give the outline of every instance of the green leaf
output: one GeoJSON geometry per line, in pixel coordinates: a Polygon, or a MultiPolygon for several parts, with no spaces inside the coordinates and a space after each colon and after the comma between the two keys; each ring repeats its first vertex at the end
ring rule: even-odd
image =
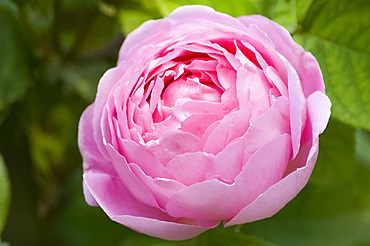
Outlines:
{"type": "Polygon", "coordinates": [[[365,0],[339,1],[314,1],[303,20],[300,32],[294,35],[295,40],[303,46],[307,50],[311,51],[318,60],[322,69],[328,95],[332,101],[332,109],[333,117],[353,126],[366,129],[370,129],[370,47],[370,36],[368,31],[370,28],[370,2],[365,0]]]}
{"type": "Polygon", "coordinates": [[[295,6],[296,18],[297,22],[301,24],[302,21],[305,17],[312,4],[314,0],[295,0],[295,6]]]}
{"type": "Polygon", "coordinates": [[[7,218],[10,201],[10,184],[5,164],[1,154],[0,155],[0,236],[5,225],[6,219],[7,218]]]}
{"type": "Polygon", "coordinates": [[[356,158],[360,164],[364,165],[365,166],[370,170],[370,151],[369,153],[370,145],[370,132],[369,132],[362,130],[357,130],[355,135],[356,145],[356,158]]]}
{"type": "Polygon", "coordinates": [[[0,246],[9,246],[9,243],[5,242],[2,242],[0,237],[0,246]]]}
{"type": "Polygon", "coordinates": [[[1,56],[0,77],[0,110],[2,110],[6,105],[14,102],[23,96],[31,79],[30,78],[29,59],[20,26],[17,6],[12,1],[4,0],[0,0],[0,52],[1,56]]]}
{"type": "Polygon", "coordinates": [[[161,18],[162,17],[156,5],[150,0],[130,0],[120,5],[118,12],[119,22],[120,22],[123,32],[126,36],[128,34],[138,27],[143,23],[148,20],[161,18]]]}
{"type": "Polygon", "coordinates": [[[328,127],[320,138],[320,148],[318,161],[308,184],[301,193],[280,212],[276,215],[269,219],[245,225],[245,230],[252,234],[266,239],[279,245],[368,245],[370,241],[370,235],[367,231],[370,227],[370,195],[368,191],[370,170],[357,163],[355,159],[355,146],[354,129],[335,120],[331,119],[328,127]]]}

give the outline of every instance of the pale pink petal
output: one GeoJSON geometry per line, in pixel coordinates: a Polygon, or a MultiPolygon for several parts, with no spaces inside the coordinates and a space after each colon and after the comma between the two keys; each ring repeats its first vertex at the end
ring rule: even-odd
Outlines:
{"type": "Polygon", "coordinates": [[[281,179],[285,170],[290,154],[290,135],[284,134],[271,142],[266,144],[253,155],[246,164],[234,183],[230,185],[216,179],[213,179],[192,185],[187,188],[181,190],[170,199],[166,207],[168,214],[175,217],[189,217],[195,219],[203,219],[208,220],[213,219],[222,220],[230,218],[234,216],[246,205],[267,189],[267,188],[281,179]]]}
{"type": "Polygon", "coordinates": [[[159,161],[154,153],[144,145],[142,145],[131,140],[120,139],[118,152],[125,157],[128,163],[135,163],[148,175],[155,177],[162,177],[167,175],[164,167],[160,161],[159,161]]]}
{"type": "Polygon", "coordinates": [[[249,120],[251,116],[252,112],[252,104],[242,107],[239,111],[234,111],[227,115],[221,120],[219,125],[212,131],[208,137],[204,145],[203,150],[208,153],[216,154],[225,148],[225,146],[235,139],[242,136],[247,130],[250,124],[249,120]]]}
{"type": "Polygon", "coordinates": [[[174,114],[179,120],[183,121],[188,117],[193,114],[199,113],[212,114],[217,114],[219,109],[220,104],[216,102],[200,101],[189,100],[183,104],[179,105],[176,105],[173,109],[174,114]]]}
{"type": "Polygon", "coordinates": [[[84,111],[80,119],[79,126],[78,139],[78,143],[83,160],[83,165],[84,171],[94,170],[110,174],[115,176],[116,173],[113,166],[110,161],[105,159],[98,148],[95,140],[92,136],[93,129],[92,122],[95,104],[93,103],[84,111]]]}
{"type": "Polygon", "coordinates": [[[121,80],[123,75],[123,71],[118,68],[112,68],[106,72],[100,80],[99,83],[96,98],[94,104],[94,110],[92,122],[93,129],[92,133],[95,141],[99,150],[104,158],[108,160],[109,158],[104,146],[102,133],[101,126],[102,112],[111,91],[121,80]]]}
{"type": "Polygon", "coordinates": [[[157,106],[164,88],[164,83],[163,78],[159,77],[157,77],[155,81],[155,82],[150,98],[150,104],[149,102],[150,112],[153,114],[154,111],[157,106]]]}
{"type": "Polygon", "coordinates": [[[206,179],[210,179],[210,178],[215,176],[219,176],[228,181],[233,182],[235,178],[240,172],[242,168],[245,163],[244,160],[245,138],[241,139],[234,141],[229,144],[220,152],[213,158],[213,164],[208,166],[206,173],[206,179]]]}
{"type": "Polygon", "coordinates": [[[275,103],[263,114],[254,121],[249,128],[247,132],[240,141],[245,141],[244,144],[245,147],[244,152],[244,162],[246,162],[254,152],[266,143],[271,142],[272,140],[285,133],[290,133],[289,119],[285,118],[283,114],[279,111],[289,111],[289,106],[288,101],[283,97],[279,97],[275,103]]]}
{"type": "Polygon", "coordinates": [[[133,174],[129,167],[129,163],[127,162],[126,158],[117,152],[111,145],[107,145],[107,150],[110,155],[115,169],[122,181],[125,185],[127,189],[131,192],[136,199],[144,204],[154,207],[160,208],[156,200],[153,195],[143,183],[137,178],[135,174],[133,174]]]}
{"type": "Polygon", "coordinates": [[[225,221],[224,226],[226,227],[238,224],[242,224],[270,217],[274,215],[296,196],[307,183],[312,171],[317,158],[318,150],[318,146],[316,143],[311,149],[305,166],[296,170],[274,185],[272,186],[259,196],[249,205],[242,209],[235,217],[228,221],[225,221]]]}
{"type": "Polygon", "coordinates": [[[204,114],[193,114],[184,120],[181,126],[180,130],[190,133],[200,138],[202,137],[206,129],[213,123],[218,120],[218,115],[216,114],[206,114],[202,113],[204,114]]]}
{"type": "Polygon", "coordinates": [[[317,134],[321,134],[325,129],[327,125],[330,115],[331,102],[330,101],[328,97],[323,93],[319,91],[317,91],[310,95],[307,99],[307,108],[311,122],[312,122],[313,135],[316,136],[317,134]]]}
{"type": "Polygon", "coordinates": [[[223,118],[226,114],[230,113],[232,110],[240,108],[239,107],[239,105],[237,97],[237,93],[236,89],[235,80],[234,83],[228,88],[226,90],[222,95],[221,98],[220,109],[219,107],[218,117],[219,119],[223,118]]]}
{"type": "Polygon", "coordinates": [[[137,201],[125,187],[119,179],[111,177],[109,175],[98,173],[88,173],[83,175],[87,185],[87,186],[98,203],[111,219],[141,233],[147,234],[151,236],[158,237],[169,240],[184,240],[194,237],[207,230],[216,227],[219,223],[219,221],[204,221],[184,220],[173,218],[162,212],[158,209],[147,206],[137,201]]]}
{"type": "MultiPolygon", "coordinates": [[[[320,68],[318,63],[311,53],[307,52],[299,45],[295,43],[288,31],[278,24],[262,16],[255,15],[253,16],[242,16],[237,19],[245,24],[243,25],[249,26],[253,25],[264,31],[269,38],[273,43],[277,51],[285,57],[292,65],[297,72],[302,82],[303,90],[306,98],[315,91],[320,91],[324,93],[325,88],[324,85],[320,68]]],[[[264,42],[265,45],[272,46],[268,42],[264,42]]],[[[264,39],[258,39],[262,41],[264,39]]]]}
{"type": "Polygon", "coordinates": [[[282,80],[275,68],[271,66],[270,66],[265,70],[264,71],[265,73],[270,82],[271,83],[276,87],[282,96],[288,96],[288,92],[286,84],[282,81],[282,80]]]}
{"type": "Polygon", "coordinates": [[[237,98],[239,102],[239,106],[241,107],[245,105],[250,101],[254,103],[263,104],[268,108],[270,103],[268,97],[268,91],[271,87],[264,74],[262,70],[254,72],[249,69],[245,67],[238,68],[237,74],[236,87],[237,98]],[[268,100],[263,103],[263,99],[268,100]]]}
{"type": "Polygon", "coordinates": [[[198,182],[205,181],[207,171],[210,166],[212,166],[212,157],[202,152],[196,152],[194,153],[186,153],[182,155],[178,155],[169,162],[166,167],[168,171],[172,174],[175,179],[179,181],[188,186],[198,182]]]}
{"type": "Polygon", "coordinates": [[[186,132],[171,130],[169,130],[162,133],[159,139],[152,141],[147,142],[146,146],[154,155],[156,160],[160,161],[164,166],[172,159],[176,156],[189,152],[195,152],[200,151],[200,139],[192,134],[186,132]]]}
{"type": "Polygon", "coordinates": [[[221,220],[230,218],[236,215],[236,214],[244,205],[242,200],[238,198],[237,192],[235,188],[235,184],[231,185],[227,184],[216,179],[212,179],[200,183],[196,183],[176,193],[168,202],[166,208],[168,214],[175,217],[185,217],[203,220],[221,220]]]}
{"type": "Polygon", "coordinates": [[[170,198],[180,190],[185,188],[186,186],[180,182],[176,180],[165,178],[153,178],[143,172],[137,164],[132,163],[128,165],[133,174],[134,173],[141,183],[145,185],[150,192],[154,197],[161,208],[164,208],[170,198]]]}
{"type": "Polygon", "coordinates": [[[240,199],[244,200],[245,204],[249,204],[251,202],[271,186],[278,182],[282,178],[288,163],[289,158],[291,154],[291,148],[290,135],[286,134],[281,135],[272,141],[266,144],[258,150],[251,156],[238,176],[236,177],[235,182],[239,187],[240,191],[240,199]]]}
{"type": "Polygon", "coordinates": [[[99,205],[91,193],[87,186],[85,181],[83,179],[83,191],[85,199],[87,204],[91,206],[99,206],[99,205]]]}
{"type": "Polygon", "coordinates": [[[218,12],[211,8],[206,6],[196,5],[189,5],[185,6],[179,7],[172,12],[169,17],[180,22],[181,21],[185,22],[186,21],[190,21],[199,22],[199,20],[208,21],[229,27],[242,30],[246,28],[236,19],[226,14],[218,12]]]}
{"type": "Polygon", "coordinates": [[[293,152],[292,159],[296,156],[299,150],[301,137],[306,119],[306,101],[302,90],[301,83],[297,74],[288,61],[282,58],[286,66],[288,73],[288,88],[290,108],[290,125],[291,129],[292,143],[293,152]]]}
{"type": "Polygon", "coordinates": [[[236,70],[229,66],[222,66],[219,64],[218,66],[217,64],[216,70],[218,78],[218,80],[224,89],[227,90],[230,86],[234,84],[236,79],[236,70]]]}

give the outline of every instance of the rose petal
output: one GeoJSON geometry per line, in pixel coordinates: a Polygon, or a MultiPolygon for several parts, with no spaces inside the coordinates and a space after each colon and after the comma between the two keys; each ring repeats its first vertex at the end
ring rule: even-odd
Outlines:
{"type": "Polygon", "coordinates": [[[255,152],[258,149],[266,143],[271,142],[272,140],[285,133],[290,133],[289,119],[285,118],[281,111],[285,112],[289,111],[289,107],[288,100],[283,97],[279,97],[273,105],[263,114],[254,121],[249,128],[247,132],[240,141],[244,141],[244,162],[246,162],[255,152]]]}
{"type": "Polygon", "coordinates": [[[216,154],[226,147],[225,146],[235,139],[242,136],[247,130],[249,126],[250,122],[249,121],[252,114],[252,110],[258,108],[258,105],[249,104],[239,109],[241,110],[231,112],[231,113],[226,115],[209,135],[204,144],[203,151],[210,153],[216,154]]]}
{"type": "Polygon", "coordinates": [[[113,166],[109,161],[105,159],[100,151],[97,146],[95,139],[91,136],[91,132],[93,132],[92,120],[93,118],[94,108],[95,104],[91,104],[83,113],[80,119],[79,126],[78,143],[83,159],[83,165],[84,171],[95,170],[113,175],[116,173],[113,166]]]}
{"type": "Polygon", "coordinates": [[[219,118],[217,114],[192,114],[192,115],[185,119],[182,124],[180,130],[190,133],[200,138],[202,137],[206,129],[219,118]]]}
{"type": "Polygon", "coordinates": [[[242,171],[233,184],[226,184],[216,179],[213,179],[192,185],[187,188],[181,190],[170,199],[166,207],[167,213],[174,217],[188,217],[196,219],[219,219],[221,220],[230,218],[236,215],[245,205],[249,203],[273,184],[282,178],[290,153],[290,138],[288,134],[284,134],[261,148],[251,157],[244,167],[242,171]]]}
{"type": "Polygon", "coordinates": [[[313,136],[315,136],[322,133],[325,129],[329,120],[330,114],[331,103],[329,99],[325,94],[320,91],[316,91],[307,98],[307,108],[312,124],[313,132],[313,136]]]}
{"type": "MultiPolygon", "coordinates": [[[[292,65],[299,75],[302,84],[305,97],[307,97],[315,91],[320,91],[324,93],[325,89],[319,65],[316,59],[312,55],[311,53],[307,52],[299,45],[295,43],[288,31],[278,24],[262,16],[254,15],[250,16],[243,16],[236,18],[247,26],[253,25],[258,26],[259,29],[264,31],[269,38],[273,43],[278,53],[282,54],[292,65]]],[[[267,42],[264,42],[265,45],[271,45],[267,42]]],[[[262,41],[264,39],[258,39],[262,41]]]]}
{"type": "Polygon", "coordinates": [[[286,177],[268,189],[250,204],[241,210],[235,217],[228,221],[224,221],[224,226],[227,227],[238,224],[242,224],[270,217],[277,213],[281,209],[298,194],[301,190],[306,184],[312,172],[315,163],[317,158],[318,150],[316,143],[310,150],[306,165],[302,168],[298,169],[290,174],[286,177]]]}
{"type": "Polygon", "coordinates": [[[133,195],[138,201],[150,206],[160,208],[156,200],[153,195],[143,183],[137,178],[135,174],[133,174],[129,167],[129,163],[127,162],[126,158],[117,152],[111,145],[107,145],[107,150],[110,155],[115,169],[122,181],[126,187],[133,195]]]}
{"type": "Polygon", "coordinates": [[[206,177],[207,170],[212,164],[212,158],[204,153],[202,152],[197,152],[195,153],[186,153],[182,155],[178,155],[169,162],[166,167],[168,171],[172,174],[175,179],[179,181],[188,186],[198,182],[204,181],[206,177]]]}
{"type": "Polygon", "coordinates": [[[143,172],[137,164],[131,163],[129,166],[131,170],[136,176],[140,181],[141,183],[145,185],[150,192],[155,198],[160,207],[164,208],[170,198],[180,190],[186,187],[185,185],[176,180],[165,178],[153,178],[143,172]]]}
{"type": "Polygon", "coordinates": [[[301,83],[297,74],[295,70],[285,58],[281,57],[285,64],[288,72],[288,89],[290,105],[290,125],[291,129],[292,143],[293,152],[292,159],[296,156],[299,150],[301,137],[306,119],[306,101],[302,90],[301,83]]]}
{"type": "Polygon", "coordinates": [[[169,240],[185,240],[196,236],[205,231],[218,225],[219,221],[200,221],[184,220],[173,218],[162,212],[158,209],[147,206],[137,201],[125,187],[119,179],[110,176],[106,174],[98,173],[86,173],[84,176],[87,186],[99,204],[111,219],[141,233],[147,234],[151,236],[158,237],[169,240]]]}
{"type": "Polygon", "coordinates": [[[200,139],[192,134],[185,132],[169,130],[162,133],[159,139],[152,141],[147,142],[146,145],[154,155],[156,160],[160,161],[164,166],[172,159],[176,156],[189,152],[195,152],[200,150],[200,139]]]}
{"type": "Polygon", "coordinates": [[[103,108],[105,107],[106,101],[109,96],[108,96],[111,91],[115,86],[115,85],[119,84],[121,80],[123,75],[123,71],[118,68],[112,68],[106,72],[100,80],[99,83],[96,98],[94,104],[94,110],[92,122],[93,129],[92,133],[95,141],[99,150],[104,158],[108,160],[109,158],[104,146],[102,133],[101,126],[101,119],[103,108]]]}

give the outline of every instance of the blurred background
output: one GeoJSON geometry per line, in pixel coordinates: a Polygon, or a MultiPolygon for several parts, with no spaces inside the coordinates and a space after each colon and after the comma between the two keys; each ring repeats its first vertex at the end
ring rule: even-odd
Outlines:
{"type": "Polygon", "coordinates": [[[207,245],[354,245],[361,246],[370,245],[370,45],[370,0],[222,0],[218,1],[162,0],[0,0],[0,225],[1,245],[207,245]],[[109,220],[100,208],[90,207],[85,203],[82,192],[82,162],[77,143],[77,128],[80,115],[94,99],[99,79],[107,69],[115,66],[119,49],[126,35],[146,20],[166,17],[174,8],[187,4],[203,4],[234,16],[261,14],[277,22],[287,28],[297,42],[316,56],[323,71],[327,92],[333,103],[331,120],[327,129],[321,137],[319,159],[309,183],[299,195],[274,217],[265,220],[225,229],[221,227],[211,230],[194,239],[181,242],[170,242],[139,234],[109,220]]]}

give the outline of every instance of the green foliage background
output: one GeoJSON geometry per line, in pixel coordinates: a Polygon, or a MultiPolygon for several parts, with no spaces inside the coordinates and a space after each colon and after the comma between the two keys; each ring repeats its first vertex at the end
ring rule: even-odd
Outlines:
{"type": "Polygon", "coordinates": [[[370,1],[364,0],[141,0],[0,0],[0,206],[0,237],[11,245],[186,245],[370,245],[370,1]],[[119,48],[126,35],[146,20],[165,17],[176,7],[188,4],[203,4],[234,16],[261,14],[285,26],[297,42],[316,56],[322,69],[328,94],[333,103],[331,120],[327,129],[320,138],[320,154],[315,170],[308,184],[300,194],[281,211],[272,218],[226,229],[220,227],[209,231],[194,239],[181,242],[170,242],[141,235],[113,222],[98,208],[87,206],[82,195],[81,159],[76,142],[78,121],[82,112],[94,99],[98,80],[107,69],[115,65],[119,48]]]}

